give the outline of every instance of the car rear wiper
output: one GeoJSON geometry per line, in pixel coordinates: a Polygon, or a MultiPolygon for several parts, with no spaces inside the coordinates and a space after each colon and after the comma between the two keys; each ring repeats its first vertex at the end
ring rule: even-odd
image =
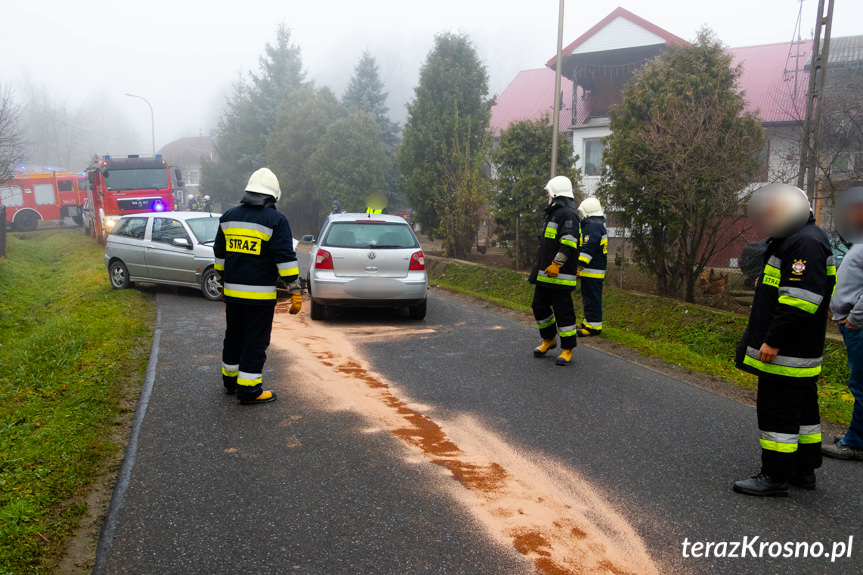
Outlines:
{"type": "Polygon", "coordinates": [[[368,245],[369,249],[407,249],[402,246],[398,245],[368,245]]]}

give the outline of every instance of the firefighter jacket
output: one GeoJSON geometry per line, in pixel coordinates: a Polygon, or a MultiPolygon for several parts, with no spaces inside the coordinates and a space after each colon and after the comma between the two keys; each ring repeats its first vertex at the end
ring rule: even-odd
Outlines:
{"type": "Polygon", "coordinates": [[[808,223],[785,239],[770,238],[765,252],[763,273],[757,285],[747,329],[738,347],[736,360],[738,368],[756,375],[767,374],[800,378],[817,376],[821,371],[828,310],[835,283],[836,267],[826,233],[814,224],[814,218],[810,216],[808,223]],[[759,349],[763,343],[779,349],[779,354],[773,362],[765,363],[758,360],[759,349]]]}
{"type": "Polygon", "coordinates": [[[605,279],[607,265],[608,241],[607,231],[605,225],[605,218],[601,216],[593,216],[583,219],[580,225],[579,252],[578,260],[582,278],[605,279]]]}
{"type": "Polygon", "coordinates": [[[272,203],[265,205],[255,205],[244,202],[222,214],[214,246],[215,269],[221,273],[224,284],[223,294],[226,301],[250,304],[275,304],[277,296],[276,287],[280,278],[289,283],[299,279],[299,270],[289,223],[283,214],[277,211],[272,203]]]}
{"type": "Polygon", "coordinates": [[[542,235],[539,239],[539,245],[535,262],[529,281],[535,284],[557,289],[573,290],[577,283],[578,231],[578,219],[574,207],[574,200],[568,198],[558,197],[546,209],[547,215],[542,235]],[[559,251],[566,256],[567,261],[561,268],[558,276],[554,278],[548,277],[544,271],[554,260],[559,251]]]}

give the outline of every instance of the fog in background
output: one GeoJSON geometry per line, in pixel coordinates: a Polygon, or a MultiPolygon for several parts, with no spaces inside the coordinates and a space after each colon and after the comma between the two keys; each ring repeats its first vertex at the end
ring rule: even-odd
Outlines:
{"type": "MultiPolygon", "coordinates": [[[[331,87],[340,97],[362,51],[367,48],[378,61],[387,88],[392,119],[403,123],[406,103],[412,96],[419,70],[437,32],[454,31],[470,34],[489,69],[491,93],[499,94],[519,70],[540,67],[555,54],[558,0],[438,0],[434,2],[391,0],[302,2],[266,0],[110,2],[43,0],[5,0],[4,5],[3,49],[0,53],[0,85],[12,84],[22,102],[34,89],[63,109],[62,120],[41,117],[40,134],[49,133],[54,126],[86,128],[94,138],[110,136],[112,149],[94,149],[88,153],[150,153],[150,114],[144,102],[123,95],[130,92],[148,98],[155,111],[156,148],[177,138],[209,133],[216,125],[224,98],[239,75],[255,68],[266,42],[273,41],[277,24],[284,21],[292,30],[311,79],[331,87]]],[[[721,2],[694,0],[567,0],[564,41],[567,45],[617,7],[621,6],[685,39],[692,39],[700,26],[709,25],[724,43],[734,46],[790,41],[794,30],[800,5],[798,0],[728,0],[721,2]]],[[[863,34],[863,1],[836,0],[833,36],[863,34]]],[[[818,1],[805,0],[803,7],[803,37],[810,38],[818,1]]]]}

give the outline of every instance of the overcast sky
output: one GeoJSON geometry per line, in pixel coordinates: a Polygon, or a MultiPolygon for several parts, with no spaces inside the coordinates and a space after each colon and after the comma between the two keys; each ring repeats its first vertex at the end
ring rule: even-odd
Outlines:
{"type": "MultiPolygon", "coordinates": [[[[404,105],[411,96],[420,67],[438,31],[460,31],[471,35],[488,67],[492,93],[500,93],[520,69],[541,67],[555,52],[558,0],[368,0],[364,2],[341,0],[288,1],[268,0],[149,0],[145,2],[72,0],[4,0],[4,22],[0,55],[0,83],[18,82],[25,78],[45,85],[55,97],[73,106],[98,94],[113,102],[139,130],[143,152],[149,151],[150,116],[144,102],[123,96],[128,92],[147,97],[155,108],[156,146],[185,135],[196,135],[213,127],[219,104],[232,80],[242,71],[254,70],[265,43],[273,39],[276,25],[284,20],[292,29],[310,76],[320,85],[329,85],[340,96],[361,50],[368,48],[380,63],[383,78],[390,93],[391,112],[396,121],[404,120],[404,105]]],[[[735,46],[791,41],[797,19],[800,0],[566,0],[564,44],[573,41],[619,5],[685,39],[692,39],[700,26],[709,25],[726,45],[735,46]]],[[[863,34],[863,0],[836,0],[833,36],[863,34]]],[[[818,0],[805,0],[803,7],[803,36],[811,37],[818,0]]]]}

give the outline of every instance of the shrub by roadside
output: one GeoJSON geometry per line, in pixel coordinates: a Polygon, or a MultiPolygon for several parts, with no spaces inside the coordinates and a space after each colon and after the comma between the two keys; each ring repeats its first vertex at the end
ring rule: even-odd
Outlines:
{"type": "MultiPolygon", "coordinates": [[[[654,357],[685,369],[718,377],[745,387],[755,387],[756,378],[734,368],[734,349],[746,326],[747,317],[675,300],[616,289],[605,284],[604,297],[603,337],[635,349],[646,356],[654,357]]],[[[534,287],[526,282],[526,274],[471,263],[428,257],[430,282],[443,288],[470,295],[516,310],[529,312],[534,287]]],[[[850,421],[854,401],[846,386],[848,374],[844,344],[832,338],[826,343],[823,372],[819,382],[819,398],[822,416],[825,420],[844,425],[850,421]]],[[[581,314],[580,299],[575,293],[576,310],[581,314]]],[[[832,325],[827,329],[836,331],[832,325]]]]}
{"type": "Polygon", "coordinates": [[[135,290],[115,291],[109,285],[103,259],[104,249],[78,230],[48,230],[8,236],[7,259],[0,259],[0,458],[0,575],[48,572],[63,550],[64,538],[74,531],[87,508],[84,500],[96,478],[104,471],[106,458],[123,448],[113,440],[120,411],[132,409],[146,367],[155,317],[154,297],[135,290]]]}

